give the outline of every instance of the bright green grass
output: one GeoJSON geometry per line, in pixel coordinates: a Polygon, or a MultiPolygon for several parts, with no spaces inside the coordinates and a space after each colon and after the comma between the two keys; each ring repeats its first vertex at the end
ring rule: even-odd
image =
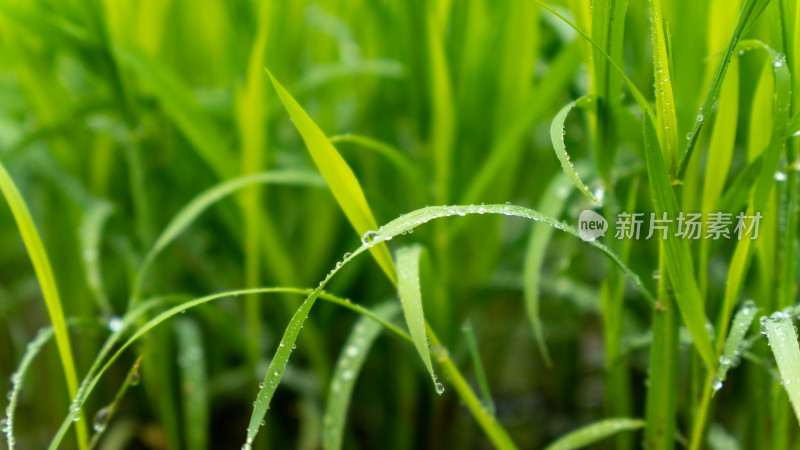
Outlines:
{"type": "Polygon", "coordinates": [[[56,2],[33,0],[0,3],[0,192],[0,318],[0,379],[11,378],[3,430],[14,448],[474,448],[799,448],[800,347],[796,335],[800,223],[800,8],[793,0],[622,0],[366,2],[361,0],[185,2],[169,0],[56,2]],[[615,240],[613,227],[620,212],[668,215],[716,212],[762,214],[758,239],[682,240],[673,220],[666,239],[615,240]],[[582,243],[576,220],[588,208],[609,220],[605,238],[582,243]]]}

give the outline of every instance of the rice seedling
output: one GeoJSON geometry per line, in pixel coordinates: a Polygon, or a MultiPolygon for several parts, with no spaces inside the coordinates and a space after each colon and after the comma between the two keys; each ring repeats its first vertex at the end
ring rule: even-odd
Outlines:
{"type": "Polygon", "coordinates": [[[0,377],[11,380],[2,427],[8,448],[502,448],[781,448],[800,446],[800,345],[797,341],[800,217],[800,7],[790,0],[654,0],[407,2],[340,0],[193,2],[169,1],[0,1],[0,317],[0,377]]]}

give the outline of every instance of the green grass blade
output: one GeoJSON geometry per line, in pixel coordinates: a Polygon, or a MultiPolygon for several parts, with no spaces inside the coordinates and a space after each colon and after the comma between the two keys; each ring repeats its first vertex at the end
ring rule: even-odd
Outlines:
{"type": "Polygon", "coordinates": [[[670,176],[674,175],[677,164],[677,121],[670,69],[670,60],[668,53],[665,26],[663,22],[661,8],[661,0],[650,0],[651,28],[651,36],[653,44],[653,50],[657,123],[657,128],[660,145],[670,176]]]}
{"type": "Polygon", "coordinates": [[[422,304],[419,271],[419,265],[423,247],[418,244],[400,248],[396,254],[396,265],[398,272],[398,295],[401,302],[406,323],[415,346],[428,372],[431,376],[436,391],[441,395],[443,391],[442,385],[438,382],[432,365],[428,341],[425,331],[425,321],[422,304]]]}
{"type": "Polygon", "coordinates": [[[401,171],[407,176],[409,182],[418,182],[420,178],[419,173],[407,156],[398,149],[390,145],[375,139],[365,136],[354,134],[343,134],[330,137],[329,141],[333,144],[341,142],[357,144],[373,151],[382,156],[394,166],[401,171]]]}
{"type": "MultiPolygon", "coordinates": [[[[791,79],[785,57],[759,41],[750,40],[742,42],[740,46],[742,50],[758,48],[764,49],[770,56],[768,63],[772,66],[775,79],[774,124],[767,149],[764,153],[764,160],[759,173],[746,214],[748,216],[765,211],[770,194],[775,183],[774,174],[778,169],[781,155],[785,146],[785,132],[789,117],[789,104],[791,96],[791,79]]],[[[749,260],[751,243],[751,239],[741,239],[737,243],[729,266],[722,306],[718,321],[718,339],[727,334],[729,319],[743,283],[749,260]]]]}
{"type": "Polygon", "coordinates": [[[791,318],[791,311],[778,311],[769,316],[761,317],[761,332],[766,335],[777,364],[781,377],[781,381],[788,394],[798,420],[800,422],[800,347],[798,343],[796,331],[791,318]]]}
{"type": "Polygon", "coordinates": [[[185,433],[185,444],[188,448],[201,450],[208,447],[208,432],[210,424],[210,408],[209,389],[206,372],[206,361],[201,331],[197,323],[189,319],[181,319],[175,322],[175,331],[177,336],[178,356],[178,363],[180,375],[183,417],[183,426],[185,433]]]}
{"type": "MultiPolygon", "coordinates": [[[[423,208],[404,214],[382,226],[375,232],[368,233],[372,238],[366,245],[373,245],[390,240],[396,236],[407,233],[417,227],[435,219],[454,216],[463,216],[469,214],[499,214],[524,218],[535,221],[541,222],[579,238],[580,234],[577,229],[556,219],[529,208],[508,204],[502,205],[497,204],[493,205],[468,205],[432,206],[423,208]]],[[[655,304],[655,299],[643,284],[639,276],[621,261],[618,256],[605,245],[596,240],[586,243],[601,251],[620,268],[633,285],[649,303],[655,304]]]]}
{"type": "MultiPolygon", "coordinates": [[[[359,182],[348,165],[322,131],[283,86],[268,72],[273,84],[296,127],[300,133],[314,161],[343,211],[356,231],[360,235],[377,227],[376,222],[367,202],[359,182]]],[[[384,245],[370,250],[373,256],[391,281],[395,281],[395,269],[388,250],[384,245]]]]}
{"type": "MultiPolygon", "coordinates": [[[[674,221],[669,224],[669,236],[664,242],[663,248],[666,253],[666,266],[669,272],[669,278],[674,288],[675,297],[683,319],[693,338],[695,346],[709,369],[715,367],[716,359],[706,328],[706,316],[703,302],[695,277],[691,254],[686,241],[675,237],[677,231],[674,221]]],[[[664,215],[671,218],[678,217],[678,205],[659,146],[657,135],[652,116],[646,113],[644,118],[645,136],[645,148],[648,176],[657,217],[664,215]]]]}
{"type": "Polygon", "coordinates": [[[682,153],[677,175],[678,180],[682,179],[686,171],[699,135],[706,118],[710,112],[720,90],[734,52],[740,40],[749,27],[753,24],[770,0],[746,0],[744,4],[735,29],[705,100],[701,106],[699,114],[682,153]]]}
{"type": "MultiPolygon", "coordinates": [[[[34,339],[27,344],[25,351],[16,369],[11,376],[11,388],[8,395],[8,403],[5,410],[5,419],[3,423],[3,427],[1,431],[6,435],[6,440],[9,450],[13,450],[16,445],[16,438],[14,431],[15,415],[20,393],[29,370],[32,364],[43,348],[54,336],[54,330],[52,326],[48,326],[40,329],[34,339]]],[[[67,325],[71,327],[75,326],[79,326],[83,327],[90,326],[98,327],[99,325],[95,320],[68,320],[67,325]]]]}
{"type": "MultiPolygon", "coordinates": [[[[68,394],[72,399],[76,394],[78,387],[76,370],[61,301],[53,272],[51,268],[50,262],[39,234],[25,202],[11,177],[2,163],[0,163],[0,189],[8,203],[34,268],[54,331],[58,351],[65,377],[68,394]]],[[[79,447],[85,448],[88,435],[84,421],[77,425],[77,436],[79,447]]]]}
{"type": "Polygon", "coordinates": [[[732,327],[723,348],[723,353],[719,361],[719,366],[712,384],[712,388],[716,391],[721,389],[726,378],[728,370],[734,366],[738,365],[745,336],[750,327],[755,316],[758,311],[756,304],[752,300],[748,300],[742,306],[737,313],[734,318],[732,327]]]}
{"type": "Polygon", "coordinates": [[[551,124],[550,133],[551,139],[555,153],[559,160],[564,171],[579,191],[596,205],[600,206],[601,203],[583,182],[577,173],[566,149],[566,145],[564,141],[565,131],[565,127],[564,123],[570,111],[578,104],[585,105],[591,103],[592,99],[588,97],[582,97],[565,105],[555,116],[551,124]]]}
{"type": "MultiPolygon", "coordinates": [[[[344,435],[344,430],[353,390],[359,374],[368,356],[374,342],[382,330],[382,326],[369,317],[365,316],[358,319],[348,337],[343,347],[334,373],[331,379],[330,392],[323,422],[323,450],[337,450],[341,448],[344,435]]],[[[374,314],[385,320],[391,320],[399,311],[399,307],[396,302],[389,302],[378,306],[373,309],[374,314]]]]}
{"type": "Polygon", "coordinates": [[[243,450],[250,450],[260,427],[264,425],[264,419],[273,396],[281,380],[296,342],[297,338],[310,311],[325,286],[339,270],[353,258],[366,250],[367,246],[363,245],[355,251],[346,255],[343,260],[337,263],[335,267],[319,285],[303,302],[291,319],[287,327],[271,361],[257,395],[247,430],[246,440],[242,447],[243,450]]]}
{"type": "Polygon", "coordinates": [[[122,385],[116,394],[113,400],[109,405],[102,408],[95,414],[93,421],[93,428],[95,432],[92,436],[89,445],[90,450],[96,448],[108,427],[108,425],[118,409],[121,401],[129,387],[139,384],[139,368],[142,356],[140,356],[131,367],[122,385]]]}
{"type": "Polygon", "coordinates": [[[275,171],[244,176],[215,185],[199,194],[180,210],[165,228],[156,240],[146,255],[136,274],[136,279],[134,283],[132,300],[138,299],[140,294],[144,277],[155,259],[165,247],[169,244],[180,234],[201,214],[212,205],[229,195],[243,188],[257,184],[264,184],[268,183],[309,186],[321,186],[321,181],[315,174],[302,171],[275,171]]]}
{"type": "Polygon", "coordinates": [[[496,411],[495,404],[492,398],[486,374],[483,363],[481,359],[475,331],[471,321],[467,319],[462,326],[462,329],[473,365],[475,375],[479,389],[483,398],[484,407],[490,415],[494,416],[496,411]]]}
{"type": "Polygon", "coordinates": [[[79,230],[82,256],[87,283],[101,311],[108,316],[112,315],[113,311],[104,288],[101,273],[100,244],[103,228],[114,209],[111,203],[104,201],[99,201],[94,203],[85,214],[84,219],[79,230]]]}
{"type": "Polygon", "coordinates": [[[36,357],[39,353],[44,345],[55,335],[52,326],[39,330],[35,338],[27,344],[26,349],[20,362],[16,370],[11,377],[11,390],[9,391],[8,402],[5,412],[6,414],[2,432],[6,435],[6,439],[9,450],[13,450],[16,445],[16,438],[14,432],[15,414],[20,392],[28,370],[36,357]]]}
{"type": "MultiPolygon", "coordinates": [[[[526,309],[536,343],[546,365],[550,368],[552,364],[544,336],[542,324],[539,312],[541,274],[544,263],[547,248],[552,236],[554,229],[545,223],[535,222],[531,225],[523,268],[524,280],[523,289],[526,309]]],[[[540,212],[544,215],[556,218],[560,216],[567,204],[567,199],[570,193],[571,180],[562,173],[557,173],[542,195],[538,208],[540,212]]]]}
{"type": "Polygon", "coordinates": [[[640,419],[620,418],[612,418],[603,420],[583,427],[568,434],[560,438],[555,442],[547,446],[545,450],[571,450],[583,448],[599,442],[618,433],[628,431],[636,430],[644,426],[644,421],[640,419]]]}
{"type": "MultiPolygon", "coordinates": [[[[249,295],[276,293],[304,295],[314,299],[318,297],[370,317],[381,324],[388,330],[411,343],[410,337],[406,333],[364,308],[329,294],[322,292],[322,288],[338,269],[333,270],[317,290],[289,288],[256,288],[222,292],[182,302],[156,315],[139,328],[103,363],[106,355],[111,351],[118,341],[144,313],[164,303],[162,298],[141,302],[125,315],[122,326],[110,336],[99,352],[95,361],[82,382],[77,394],[71,405],[69,414],[66,416],[48,448],[52,450],[57,449],[70,426],[74,423],[73,417],[79,413],[101,378],[122,353],[143,336],[169,319],[179,315],[190,309],[219,299],[249,295]]],[[[349,257],[347,261],[364,251],[363,245],[349,257]]]]}

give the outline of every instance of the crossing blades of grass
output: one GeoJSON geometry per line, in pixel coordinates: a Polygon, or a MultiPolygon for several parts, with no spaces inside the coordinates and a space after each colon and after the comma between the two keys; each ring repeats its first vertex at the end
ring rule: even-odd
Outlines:
{"type": "Polygon", "coordinates": [[[781,382],[788,394],[798,420],[800,422],[800,348],[798,344],[796,331],[791,318],[792,310],[788,309],[787,311],[778,311],[769,316],[761,317],[761,330],[767,337],[781,376],[781,382]]]}
{"type": "MultiPolygon", "coordinates": [[[[554,229],[545,223],[539,222],[534,222],[530,229],[528,245],[526,251],[523,269],[524,277],[524,283],[523,287],[526,309],[535,340],[545,363],[548,367],[552,365],[548,349],[545,342],[542,324],[539,312],[541,271],[544,264],[547,248],[552,236],[554,229]]],[[[567,199],[571,191],[570,186],[571,182],[565,174],[557,173],[549,184],[542,196],[538,208],[542,214],[555,218],[560,216],[567,204],[567,199]]]]}
{"type": "Polygon", "coordinates": [[[158,254],[192,223],[195,219],[209,207],[225,197],[245,187],[257,184],[267,183],[310,186],[321,186],[321,180],[313,173],[298,171],[275,171],[244,176],[221,183],[210,188],[198,195],[179,211],[156,240],[146,255],[136,275],[131,301],[138,301],[144,277],[158,254]]]}
{"type": "Polygon", "coordinates": [[[701,106],[699,114],[682,153],[677,175],[678,180],[682,179],[686,171],[701,129],[717,97],[735,49],[739,41],[753,24],[769,2],[769,0],[746,0],[744,4],[735,30],[730,40],[720,65],[705,100],[701,106]]]}
{"type": "Polygon", "coordinates": [[[571,450],[583,448],[599,442],[618,433],[628,431],[636,430],[644,426],[644,421],[639,419],[621,418],[612,418],[603,420],[586,426],[572,432],[560,438],[555,442],[547,446],[545,450],[571,450]]]}
{"type": "Polygon", "coordinates": [[[438,382],[432,365],[428,341],[425,331],[425,321],[422,304],[419,273],[419,261],[424,247],[417,245],[403,247],[398,250],[396,256],[396,265],[398,272],[398,293],[402,306],[407,325],[415,346],[428,372],[431,376],[436,391],[441,395],[444,389],[442,384],[438,382]]]}
{"type": "MultiPolygon", "coordinates": [[[[669,223],[669,234],[662,247],[666,253],[666,265],[680,312],[694,340],[694,344],[709,369],[715,367],[716,359],[706,328],[706,316],[703,302],[695,277],[691,254],[686,241],[675,237],[677,231],[674,221],[669,223]]],[[[648,176],[657,217],[662,217],[665,213],[668,218],[678,218],[678,205],[659,146],[653,118],[650,114],[645,114],[644,121],[645,148],[648,176]]]]}
{"type": "Polygon", "coordinates": [[[744,338],[752,323],[758,310],[756,304],[751,300],[747,300],[742,306],[734,317],[733,324],[723,349],[723,353],[719,361],[719,365],[712,386],[715,392],[721,389],[726,378],[727,373],[729,369],[737,365],[741,357],[742,346],[744,338]]]}
{"type": "MultiPolygon", "coordinates": [[[[61,301],[56,283],[47,253],[25,202],[11,177],[2,163],[0,163],[0,189],[8,202],[29,255],[36,274],[54,331],[59,355],[62,365],[70,398],[74,397],[77,393],[78,385],[76,370],[61,301]]],[[[79,447],[84,450],[88,434],[84,421],[77,425],[77,436],[79,447]]]]}
{"type": "Polygon", "coordinates": [[[566,146],[564,141],[565,129],[564,123],[570,111],[577,105],[584,106],[591,103],[592,99],[588,97],[582,97],[565,105],[556,115],[551,123],[550,134],[555,153],[559,160],[564,171],[573,183],[581,192],[585,196],[595,204],[600,207],[601,203],[583,182],[577,173],[566,149],[566,146]]]}
{"type": "MultiPolygon", "coordinates": [[[[382,330],[381,324],[375,321],[371,317],[363,316],[357,320],[341,351],[337,365],[331,380],[327,405],[323,422],[323,449],[328,450],[337,450],[342,448],[343,435],[353,390],[359,374],[374,342],[382,330]]],[[[385,320],[391,320],[399,311],[399,307],[396,302],[387,302],[372,309],[373,313],[385,320]]]]}
{"type": "MultiPolygon", "coordinates": [[[[742,50],[761,48],[767,51],[770,57],[767,62],[773,67],[775,79],[774,124],[769,144],[764,154],[764,161],[760,170],[746,215],[750,216],[764,211],[772,189],[775,183],[774,174],[778,169],[781,155],[785,145],[785,131],[789,117],[789,105],[791,93],[791,80],[785,57],[759,41],[749,40],[741,43],[742,50]]],[[[729,319],[739,293],[749,261],[751,239],[742,239],[737,242],[729,267],[722,307],[718,322],[718,339],[727,334],[729,319]]]]}
{"type": "MultiPolygon", "coordinates": [[[[268,72],[273,84],[278,94],[294,124],[300,133],[314,161],[343,211],[354,228],[361,235],[369,230],[374,230],[377,225],[359,182],[348,165],[322,131],[283,86],[268,72]]],[[[370,250],[372,255],[392,282],[396,280],[394,265],[388,250],[384,245],[370,250]]]]}
{"type": "Polygon", "coordinates": [[[89,445],[89,449],[95,449],[106,431],[110,422],[117,411],[122,400],[129,387],[136,386],[139,382],[139,368],[142,357],[140,356],[131,367],[122,385],[109,405],[103,407],[95,413],[93,421],[93,429],[95,432],[92,436],[89,445]]]}

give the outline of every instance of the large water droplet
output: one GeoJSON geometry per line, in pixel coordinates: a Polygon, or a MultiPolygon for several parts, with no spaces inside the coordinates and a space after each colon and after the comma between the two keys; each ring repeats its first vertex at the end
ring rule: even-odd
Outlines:
{"type": "Polygon", "coordinates": [[[442,383],[438,382],[437,381],[435,387],[437,394],[441,395],[444,393],[445,389],[442,383]]]}
{"type": "Polygon", "coordinates": [[[377,236],[377,232],[372,230],[368,230],[370,231],[367,231],[362,235],[361,240],[362,244],[368,247],[372,245],[374,241],[377,236]]]}
{"type": "Polygon", "coordinates": [[[698,114],[697,118],[696,119],[697,122],[700,122],[704,120],[704,118],[703,114],[698,114]]]}
{"type": "Polygon", "coordinates": [[[96,432],[101,433],[105,430],[107,420],[110,414],[110,409],[107,407],[103,407],[97,412],[94,418],[93,423],[93,428],[96,432]]]}
{"type": "Polygon", "coordinates": [[[723,382],[720,380],[715,378],[712,382],[712,384],[711,386],[714,391],[719,391],[723,386],[723,382]]]}
{"type": "Polygon", "coordinates": [[[781,171],[776,171],[773,177],[775,181],[780,182],[785,182],[787,179],[787,174],[781,171]]]}

